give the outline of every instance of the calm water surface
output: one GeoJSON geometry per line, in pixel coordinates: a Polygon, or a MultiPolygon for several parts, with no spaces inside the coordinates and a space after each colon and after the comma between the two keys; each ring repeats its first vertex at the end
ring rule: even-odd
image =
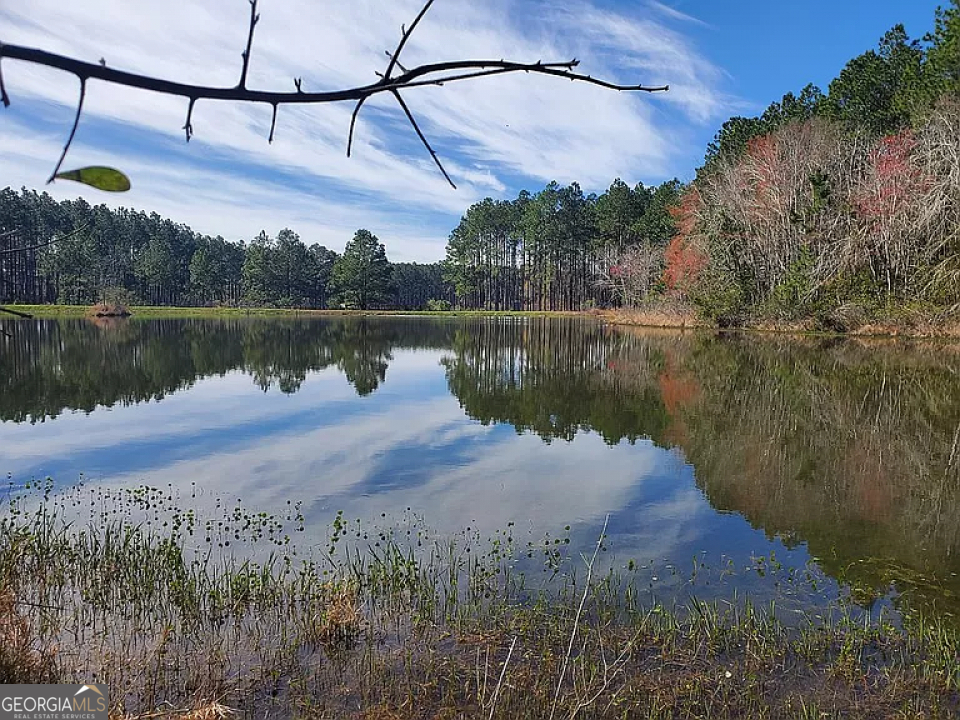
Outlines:
{"type": "MultiPolygon", "coordinates": [[[[757,567],[758,556],[800,569],[812,559],[836,589],[850,589],[865,608],[878,599],[904,607],[954,614],[960,567],[960,351],[947,345],[615,330],[588,319],[347,318],[329,319],[134,320],[117,323],[2,320],[0,339],[0,467],[14,485],[49,476],[66,486],[81,478],[101,486],[170,485],[201,512],[238,499],[256,511],[283,512],[288,500],[303,502],[307,543],[320,543],[338,510],[350,518],[391,518],[413,513],[438,532],[495,531],[512,522],[518,533],[563,535],[568,524],[572,545],[589,548],[609,514],[610,563],[633,561],[649,568],[649,583],[680,595],[695,559],[712,569],[757,567]]],[[[739,573],[735,584],[756,590],[758,573],[739,573]]]]}

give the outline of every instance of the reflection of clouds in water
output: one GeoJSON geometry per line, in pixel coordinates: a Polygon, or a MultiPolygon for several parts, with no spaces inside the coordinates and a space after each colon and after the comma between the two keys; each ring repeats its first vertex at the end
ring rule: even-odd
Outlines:
{"type": "Polygon", "coordinates": [[[337,511],[366,522],[399,517],[408,506],[440,533],[457,533],[469,526],[486,535],[515,521],[518,541],[560,532],[569,523],[572,546],[590,549],[607,513],[611,514],[610,543],[618,557],[669,557],[702,537],[699,521],[709,508],[693,484],[692,473],[675,455],[644,441],[610,447],[595,433],[579,433],[573,442],[545,443],[535,435],[518,435],[511,426],[484,426],[466,417],[457,399],[449,395],[437,350],[396,350],[384,385],[369,397],[360,398],[336,369],[310,374],[297,394],[263,393],[247,375],[237,372],[205,380],[162,401],[96,411],[89,415],[69,414],[40,425],[0,426],[4,470],[31,469],[39,459],[55,458],[66,468],[91,456],[109,458],[111,468],[97,485],[115,488],[143,484],[166,488],[168,482],[200,516],[218,517],[217,498],[231,508],[238,497],[249,511],[285,514],[288,501],[302,501],[308,526],[304,544],[320,542],[337,511]],[[194,481],[200,492],[196,500],[190,498],[194,481]]]}
{"type": "Polygon", "coordinates": [[[579,436],[573,443],[558,443],[548,446],[535,436],[494,431],[483,443],[472,445],[457,467],[438,468],[425,483],[410,487],[400,487],[365,498],[348,497],[336,498],[337,509],[343,509],[348,517],[362,517],[370,512],[390,514],[407,507],[418,509],[437,530],[452,531],[469,526],[491,531],[513,521],[521,527],[531,523],[538,529],[554,531],[568,523],[596,521],[629,501],[633,487],[652,471],[657,461],[655,448],[627,447],[610,448],[597,436],[579,436]]]}
{"type": "MultiPolygon", "coordinates": [[[[180,440],[207,447],[201,440],[204,434],[244,426],[246,433],[268,420],[282,420],[294,414],[317,410],[332,402],[354,403],[358,401],[355,391],[339,370],[333,367],[310,374],[298,392],[286,396],[275,389],[265,393],[255,385],[251,374],[233,370],[223,376],[199,379],[192,387],[170,394],[159,401],[96,409],[91,413],[69,411],[40,423],[0,423],[0,471],[18,474],[45,470],[36,466],[62,459],[68,462],[83,453],[100,453],[120,457],[127,453],[126,446],[136,443],[156,444],[180,440]]],[[[378,392],[383,398],[423,391],[423,380],[437,374],[438,356],[435,351],[396,350],[389,371],[389,393],[378,392]]],[[[73,477],[86,469],[79,467],[69,474],[73,477]]],[[[136,464],[137,459],[130,457],[129,464],[136,464]]]]}
{"type": "MultiPolygon", "coordinates": [[[[244,447],[181,461],[143,473],[131,473],[109,478],[109,485],[121,486],[139,483],[165,486],[168,482],[184,491],[195,480],[207,496],[222,495],[242,499],[245,506],[260,511],[275,511],[285,507],[287,500],[303,500],[305,507],[321,508],[333,497],[348,493],[362,484],[381,467],[383,455],[396,447],[427,446],[440,431],[448,432],[452,423],[463,423],[459,436],[465,437],[489,430],[463,420],[462,412],[453,399],[410,403],[378,413],[352,418],[338,424],[295,434],[279,434],[252,440],[244,447]]],[[[333,518],[334,511],[312,519],[324,524],[333,518]]]]}
{"type": "Polygon", "coordinates": [[[171,394],[160,401],[97,409],[89,414],[80,411],[66,412],[56,418],[33,424],[0,423],[0,470],[16,472],[40,460],[96,449],[109,453],[122,453],[126,443],[196,436],[206,431],[259,422],[309,408],[319,401],[348,400],[356,395],[337,370],[330,369],[309,376],[309,380],[297,394],[284,396],[277,392],[265,394],[254,385],[250,375],[235,370],[222,377],[201,379],[190,389],[171,394]]]}
{"type": "Polygon", "coordinates": [[[638,505],[631,505],[618,510],[611,518],[611,549],[618,557],[634,559],[638,562],[657,561],[673,557],[679,547],[695,547],[712,515],[712,509],[694,485],[691,469],[685,466],[682,478],[680,472],[667,466],[665,472],[676,472],[678,482],[674,485],[670,494],[660,493],[638,505]]]}
{"type": "MultiPolygon", "coordinates": [[[[177,462],[159,469],[111,478],[108,485],[123,486],[142,482],[159,487],[171,483],[186,497],[192,479],[204,488],[196,509],[212,511],[216,497],[225,497],[228,505],[238,497],[248,509],[280,513],[288,500],[303,500],[308,529],[303,543],[320,543],[337,511],[342,510],[346,518],[376,522],[386,513],[388,524],[410,507],[436,532],[454,534],[469,526],[487,535],[515,521],[519,540],[529,528],[535,538],[547,531],[555,535],[570,523],[573,546],[590,547],[608,512],[617,518],[642,490],[645,482],[676,465],[674,457],[648,443],[610,447],[597,435],[579,435],[574,442],[547,445],[535,436],[503,432],[468,420],[451,397],[431,401],[410,403],[305,433],[265,438],[240,450],[177,462]],[[416,472],[402,475],[390,458],[398,452],[417,456],[416,472]]],[[[679,545],[695,541],[698,533],[693,519],[707,509],[704,500],[691,484],[683,483],[645,504],[643,531],[611,532],[611,544],[620,552],[669,556],[679,545]]]]}

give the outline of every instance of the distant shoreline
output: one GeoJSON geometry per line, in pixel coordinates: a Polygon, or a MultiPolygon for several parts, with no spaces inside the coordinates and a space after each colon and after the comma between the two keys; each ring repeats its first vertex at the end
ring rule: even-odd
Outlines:
{"type": "MultiPolygon", "coordinates": [[[[960,316],[947,318],[915,317],[869,321],[856,329],[845,332],[832,331],[818,328],[813,318],[795,321],[749,320],[740,325],[723,328],[700,319],[691,308],[683,308],[597,309],[579,311],[497,310],[452,310],[448,311],[404,310],[312,309],[255,307],[204,307],[132,306],[130,310],[134,318],[302,317],[362,317],[367,316],[424,317],[591,317],[617,326],[685,330],[739,330],[778,334],[820,335],[842,337],[960,338],[960,316]]],[[[89,316],[90,306],[52,305],[9,305],[5,306],[39,319],[80,318],[89,316]]]]}

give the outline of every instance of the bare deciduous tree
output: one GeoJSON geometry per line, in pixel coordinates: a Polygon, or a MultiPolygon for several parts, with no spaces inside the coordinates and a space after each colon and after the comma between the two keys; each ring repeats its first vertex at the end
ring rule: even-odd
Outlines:
{"type": "Polygon", "coordinates": [[[638,244],[629,246],[620,252],[613,265],[601,267],[599,281],[602,287],[610,288],[626,307],[637,307],[647,298],[663,271],[664,259],[664,249],[647,242],[642,242],[638,244]]]}
{"type": "Polygon", "coordinates": [[[950,293],[949,300],[960,306],[960,101],[950,98],[941,102],[919,133],[913,162],[925,180],[923,198],[916,216],[919,231],[929,244],[928,251],[933,262],[933,271],[927,289],[950,293]]]}

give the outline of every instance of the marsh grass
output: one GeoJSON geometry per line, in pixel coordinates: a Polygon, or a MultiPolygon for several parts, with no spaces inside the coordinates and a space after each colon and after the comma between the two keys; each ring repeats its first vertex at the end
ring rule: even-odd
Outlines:
{"type": "Polygon", "coordinates": [[[501,718],[955,717],[960,685],[957,632],[940,618],[865,614],[849,604],[785,614],[775,602],[759,604],[732,591],[722,599],[661,602],[638,590],[634,567],[598,564],[605,537],[581,556],[564,535],[526,538],[511,525],[486,538],[473,528],[453,537],[436,536],[410,518],[374,527],[336,515],[324,544],[312,554],[299,553],[295,539],[305,522],[296,504],[282,517],[222,506],[222,517],[200,518],[169,490],[142,487],[113,490],[78,488],[57,494],[49,483],[36,488],[13,488],[0,520],[0,680],[103,681],[110,687],[112,720],[161,717],[213,720],[229,717],[501,718]]]}

